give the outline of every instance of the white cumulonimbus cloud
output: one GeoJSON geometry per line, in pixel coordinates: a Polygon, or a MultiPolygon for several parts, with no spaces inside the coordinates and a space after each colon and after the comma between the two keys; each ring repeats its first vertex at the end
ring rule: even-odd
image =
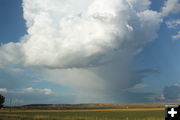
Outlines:
{"type": "Polygon", "coordinates": [[[159,27],[161,20],[160,14],[155,11],[149,10],[150,2],[149,0],[115,0],[111,1],[105,0],[92,0],[84,1],[80,0],[76,1],[70,0],[65,1],[53,0],[23,0],[24,17],[27,25],[27,35],[23,37],[20,43],[11,43],[1,47],[3,53],[5,53],[2,59],[2,61],[14,62],[17,63],[18,59],[22,58],[20,63],[29,66],[44,66],[50,68],[62,68],[81,67],[94,66],[109,61],[105,57],[111,56],[112,52],[117,51],[121,54],[127,53],[132,54],[136,54],[149,42],[153,40],[157,37],[156,33],[159,27]],[[9,50],[6,50],[7,46],[9,50]]]}
{"type": "Polygon", "coordinates": [[[150,9],[151,2],[147,0],[75,0],[23,0],[23,7],[24,17],[27,27],[27,34],[17,43],[10,43],[0,46],[0,67],[2,67],[10,64],[48,68],[54,68],[52,69],[42,69],[43,73],[44,79],[58,83],[67,86],[76,90],[80,97],[78,99],[83,100],[88,98],[88,96],[97,100],[102,95],[109,98],[106,94],[114,95],[115,96],[124,89],[132,87],[137,84],[140,84],[143,77],[140,72],[135,71],[133,66],[134,60],[134,56],[143,50],[144,46],[148,43],[152,41],[157,37],[157,33],[163,18],[170,11],[168,8],[168,1],[161,13],[150,9]]]}

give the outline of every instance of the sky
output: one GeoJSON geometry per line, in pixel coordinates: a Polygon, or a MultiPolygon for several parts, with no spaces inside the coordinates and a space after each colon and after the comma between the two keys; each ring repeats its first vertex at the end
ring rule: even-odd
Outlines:
{"type": "Polygon", "coordinates": [[[6,97],[6,105],[10,104],[10,99],[13,99],[13,105],[37,104],[68,104],[91,103],[124,103],[157,102],[180,102],[180,77],[179,73],[180,69],[180,1],[178,0],[85,0],[78,0],[75,2],[72,0],[62,1],[64,0],[0,0],[0,70],[0,93],[6,97]]]}

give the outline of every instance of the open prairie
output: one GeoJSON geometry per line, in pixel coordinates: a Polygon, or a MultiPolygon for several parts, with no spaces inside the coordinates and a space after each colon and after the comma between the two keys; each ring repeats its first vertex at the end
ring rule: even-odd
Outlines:
{"type": "Polygon", "coordinates": [[[163,120],[164,118],[164,109],[162,108],[126,108],[122,108],[120,109],[83,109],[55,110],[37,110],[33,109],[33,110],[28,109],[24,110],[12,109],[11,113],[9,110],[9,109],[0,110],[0,120],[163,120]]]}

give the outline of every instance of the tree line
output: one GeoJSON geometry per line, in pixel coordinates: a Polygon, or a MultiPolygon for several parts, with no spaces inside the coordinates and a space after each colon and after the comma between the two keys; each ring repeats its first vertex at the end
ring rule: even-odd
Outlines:
{"type": "Polygon", "coordinates": [[[5,97],[0,94],[0,108],[2,108],[5,101],[5,97]]]}

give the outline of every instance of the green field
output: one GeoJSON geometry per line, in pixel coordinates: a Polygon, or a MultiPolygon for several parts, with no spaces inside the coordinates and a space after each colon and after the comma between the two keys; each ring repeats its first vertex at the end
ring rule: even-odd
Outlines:
{"type": "Polygon", "coordinates": [[[10,110],[0,110],[0,120],[164,120],[164,110],[162,109],[149,109],[145,108],[147,109],[108,109],[102,110],[104,109],[89,110],[85,109],[87,110],[14,110],[10,112],[8,111],[10,110]]]}

